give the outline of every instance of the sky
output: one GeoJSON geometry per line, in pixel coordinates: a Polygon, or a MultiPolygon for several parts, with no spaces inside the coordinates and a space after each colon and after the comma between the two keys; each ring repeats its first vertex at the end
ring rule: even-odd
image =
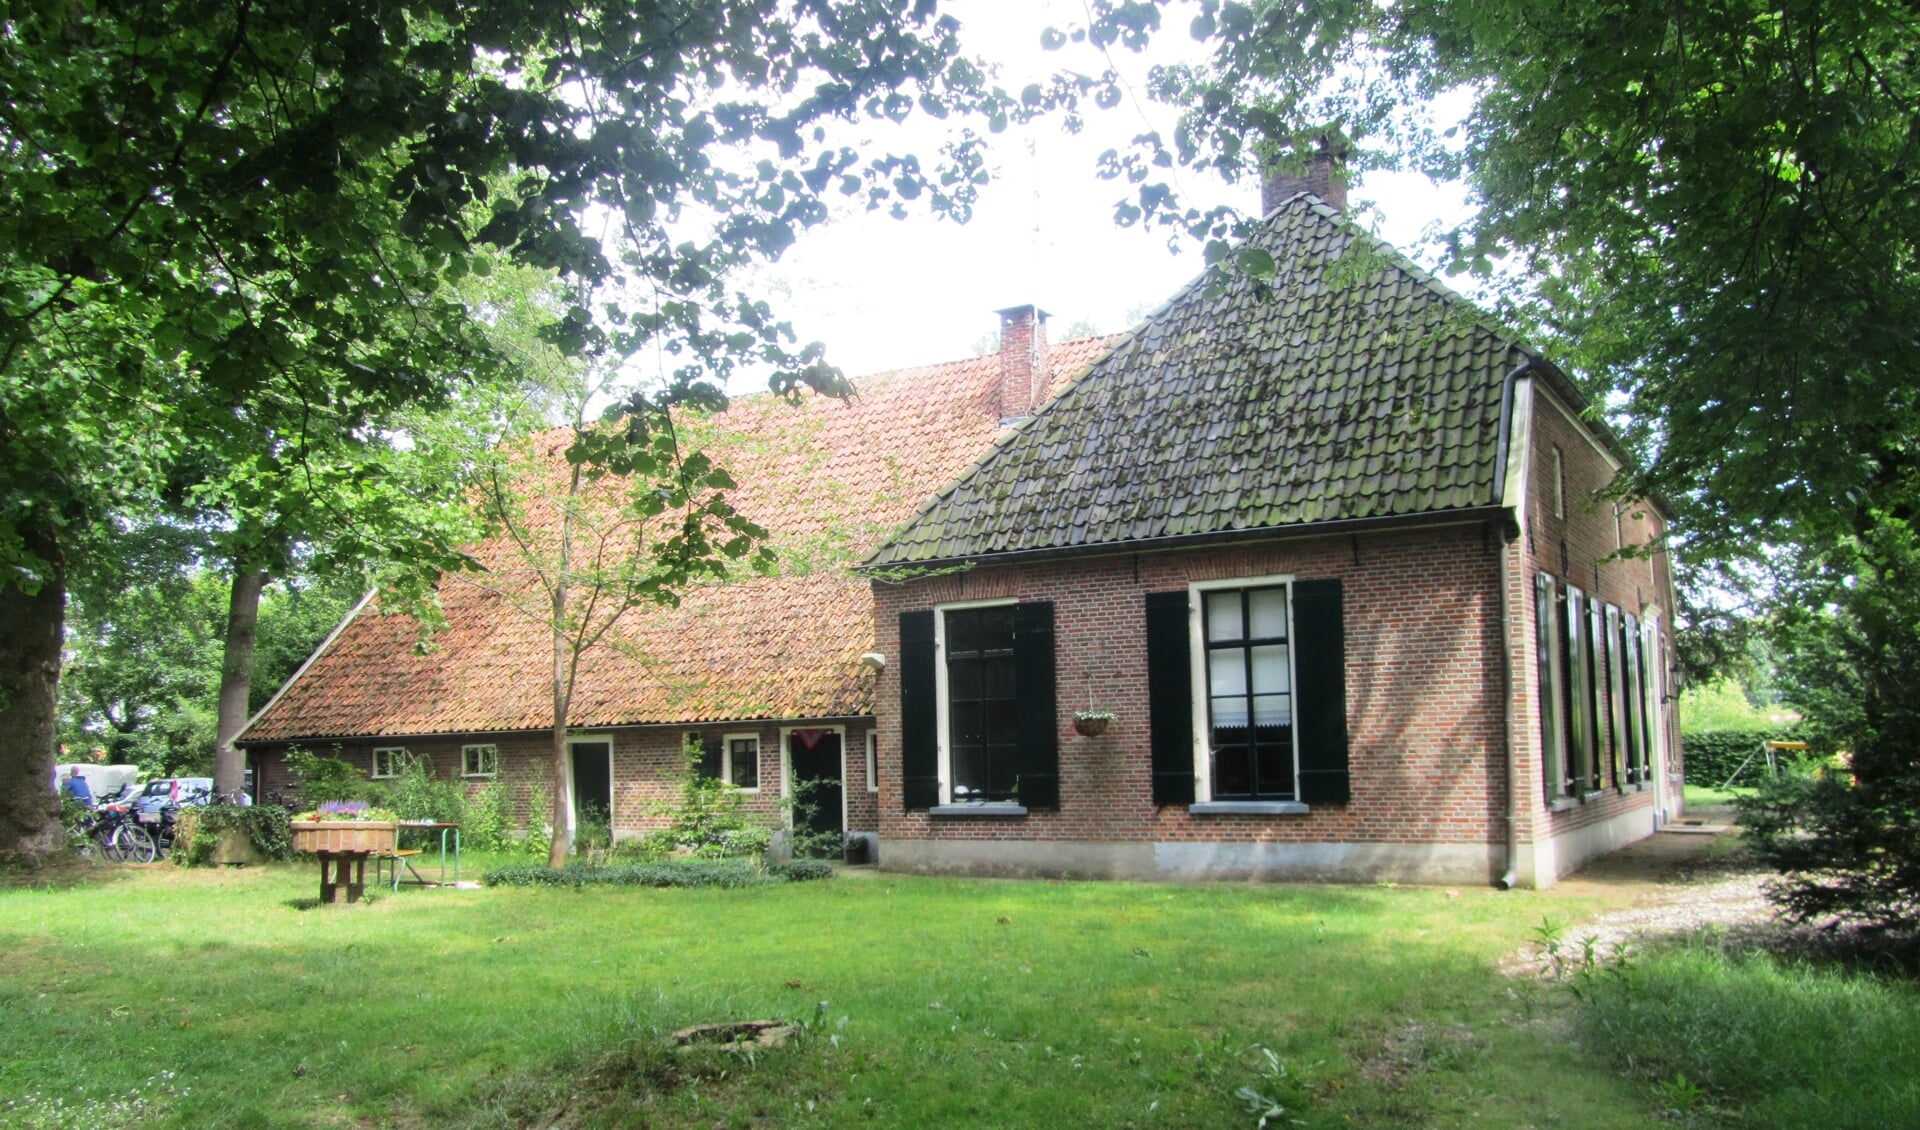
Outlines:
{"type": "MultiPolygon", "coordinates": [[[[1000,308],[1032,303],[1049,312],[1050,336],[1059,341],[1078,328],[1110,333],[1129,329],[1202,270],[1198,245],[1188,243],[1170,252],[1166,234],[1115,225],[1112,205],[1127,194],[1127,185],[1096,178],[1096,156],[1151,128],[1170,134],[1174,116],[1146,99],[1144,77],[1153,62],[1202,57],[1186,30],[1190,16],[1175,9],[1144,58],[1116,46],[1109,57],[1135,93],[1111,111],[1089,110],[1083,133],[1069,136],[1056,119],[997,135],[989,161],[993,177],[967,225],[916,215],[901,221],[850,206],[825,227],[806,233],[780,262],[760,272],[759,287],[803,341],[823,341],[831,361],[852,377],[969,356],[994,340],[1000,308]]],[[[1013,92],[1064,67],[1097,73],[1107,63],[1089,47],[1047,52],[1039,47],[1042,29],[1086,21],[1081,0],[961,0],[950,9],[961,20],[963,48],[998,65],[1000,84],[1013,92]]],[[[1375,232],[1411,255],[1422,232],[1436,221],[1454,222],[1466,214],[1465,192],[1457,186],[1437,186],[1421,176],[1373,173],[1350,186],[1352,204],[1374,203],[1375,232]]],[[[1174,178],[1177,189],[1201,207],[1225,202],[1252,213],[1258,206],[1258,186],[1233,186],[1183,170],[1174,178]]],[[[912,148],[912,141],[876,132],[889,149],[912,148]]]]}

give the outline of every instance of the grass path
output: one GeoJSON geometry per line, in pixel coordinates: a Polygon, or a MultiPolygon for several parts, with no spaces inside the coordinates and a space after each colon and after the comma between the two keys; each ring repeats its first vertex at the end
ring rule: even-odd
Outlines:
{"type": "Polygon", "coordinates": [[[1631,899],[1629,888],[1534,892],[1333,886],[1188,886],[935,880],[889,876],[738,891],[408,891],[356,908],[305,909],[315,880],[304,866],[192,873],[159,865],[100,882],[0,890],[0,1124],[25,1126],[653,1125],[664,1126],[1254,1126],[1242,1087],[1276,1102],[1306,1126],[1644,1127],[1652,1098],[1540,1022],[1563,1005],[1494,971],[1545,917],[1568,922],[1631,899]],[[801,1040],[755,1059],[665,1052],[663,1034],[688,1024],[765,1017],[807,1021],[801,1040]]]}

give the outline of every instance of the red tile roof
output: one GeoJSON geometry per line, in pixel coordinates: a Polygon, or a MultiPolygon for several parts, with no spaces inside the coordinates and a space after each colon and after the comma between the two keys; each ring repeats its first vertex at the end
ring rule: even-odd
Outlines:
{"type": "MultiPolygon", "coordinates": [[[[848,572],[935,493],[978,460],[1001,435],[998,407],[999,357],[990,355],[862,378],[849,402],[808,395],[798,407],[765,395],[739,398],[726,414],[687,424],[694,444],[714,454],[741,485],[731,498],[738,510],[769,529],[783,562],[782,575],[694,588],[677,609],[636,608],[583,662],[570,712],[570,726],[842,717],[873,713],[872,677],[857,661],[874,641],[868,582],[848,572]]],[[[418,625],[409,615],[380,615],[372,602],[361,608],[248,726],[241,740],[255,742],[539,729],[552,725],[551,646],[543,624],[515,610],[499,590],[511,555],[498,540],[474,548],[474,556],[497,567],[485,587],[467,575],[446,577],[440,588],[447,624],[426,654],[415,653],[418,625]]],[[[1104,337],[1058,343],[1048,353],[1057,391],[1121,339],[1104,337]]]]}

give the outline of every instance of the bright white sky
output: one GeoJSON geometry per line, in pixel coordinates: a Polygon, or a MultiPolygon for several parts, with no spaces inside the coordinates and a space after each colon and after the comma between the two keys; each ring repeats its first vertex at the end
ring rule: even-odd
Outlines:
{"type": "MultiPolygon", "coordinates": [[[[1049,328],[1056,341],[1088,323],[1097,332],[1124,331],[1201,271],[1198,247],[1189,243],[1170,253],[1165,235],[1114,225],[1112,207],[1129,192],[1124,184],[1097,179],[1096,156],[1151,128],[1170,136],[1173,117],[1146,99],[1144,78],[1151,63],[1202,57],[1186,30],[1191,15],[1175,8],[1145,58],[1115,47],[1110,59],[1139,93],[1112,111],[1089,110],[1083,133],[1069,136],[1056,120],[991,138],[993,183],[985,188],[972,220],[964,226],[917,215],[901,222],[851,206],[828,226],[809,232],[760,282],[779,315],[791,321],[801,341],[825,341],[829,359],[852,376],[970,356],[983,339],[997,333],[996,309],[1032,302],[1051,313],[1049,328]]],[[[1041,30],[1086,21],[1081,0],[963,0],[951,10],[962,21],[965,50],[1000,65],[999,83],[1012,92],[1063,67],[1097,74],[1105,61],[1084,45],[1048,53],[1039,47],[1041,30]]],[[[1410,254],[1423,231],[1437,220],[1455,221],[1465,213],[1465,194],[1458,186],[1436,186],[1421,176],[1374,173],[1351,187],[1352,203],[1377,205],[1377,233],[1410,254]]],[[[1257,185],[1230,186],[1181,172],[1176,187],[1201,207],[1227,202],[1250,212],[1258,206],[1257,185]]],[[[894,151],[932,153],[920,135],[872,131],[873,138],[894,151]]],[[[753,391],[759,380],[741,380],[734,392],[753,391]]]]}

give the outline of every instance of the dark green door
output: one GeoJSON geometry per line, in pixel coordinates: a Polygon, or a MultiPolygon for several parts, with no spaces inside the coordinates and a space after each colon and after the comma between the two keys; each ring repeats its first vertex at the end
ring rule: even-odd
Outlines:
{"type": "Polygon", "coordinates": [[[830,730],[801,729],[790,732],[788,755],[795,797],[794,822],[798,847],[816,857],[838,857],[844,838],[844,797],[841,734],[830,730]]]}

